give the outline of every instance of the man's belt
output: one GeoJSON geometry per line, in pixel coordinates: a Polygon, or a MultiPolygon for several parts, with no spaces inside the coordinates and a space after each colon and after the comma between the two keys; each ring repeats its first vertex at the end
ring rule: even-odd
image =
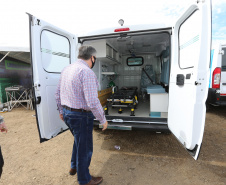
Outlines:
{"type": "Polygon", "coordinates": [[[63,104],[63,108],[64,108],[71,111],[80,112],[90,112],[92,111],[88,111],[83,109],[76,109],[68,107],[64,105],[63,104]]]}

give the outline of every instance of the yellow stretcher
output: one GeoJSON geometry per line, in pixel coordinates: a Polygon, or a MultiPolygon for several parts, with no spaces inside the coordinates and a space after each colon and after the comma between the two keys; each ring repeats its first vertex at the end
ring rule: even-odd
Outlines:
{"type": "Polygon", "coordinates": [[[123,111],[122,107],[130,107],[131,109],[131,115],[129,116],[135,116],[135,112],[134,110],[136,107],[138,103],[137,96],[137,87],[122,87],[121,89],[115,92],[114,91],[107,101],[107,104],[105,108],[105,114],[108,115],[109,106],[110,107],[119,107],[118,113],[121,114],[123,111]]]}

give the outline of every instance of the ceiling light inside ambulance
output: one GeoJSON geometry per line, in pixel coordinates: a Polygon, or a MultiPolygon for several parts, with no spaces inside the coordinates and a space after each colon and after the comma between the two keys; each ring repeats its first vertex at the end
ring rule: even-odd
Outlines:
{"type": "Polygon", "coordinates": [[[117,22],[122,26],[123,26],[124,22],[124,21],[125,20],[121,19],[117,22]]]}
{"type": "Polygon", "coordinates": [[[119,29],[115,29],[114,32],[119,32],[126,31],[130,31],[130,28],[117,28],[119,29]]]}

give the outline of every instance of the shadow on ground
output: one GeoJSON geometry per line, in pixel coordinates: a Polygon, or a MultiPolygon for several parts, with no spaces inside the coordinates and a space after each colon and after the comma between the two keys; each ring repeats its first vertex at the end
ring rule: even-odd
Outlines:
{"type": "MultiPolygon", "coordinates": [[[[101,149],[106,150],[115,150],[114,146],[117,145],[121,147],[121,151],[134,154],[140,154],[154,156],[160,156],[178,158],[192,158],[187,153],[187,152],[174,136],[173,134],[158,134],[154,132],[144,131],[134,131],[112,130],[107,130],[104,132],[97,128],[95,128],[98,138],[104,139],[101,149]]],[[[226,125],[226,107],[213,107],[210,112],[207,113],[206,118],[206,122],[203,141],[201,151],[199,158],[207,161],[212,160],[220,162],[225,162],[225,158],[224,154],[226,153],[224,144],[223,144],[226,139],[225,135],[226,125]]]]}
{"type": "Polygon", "coordinates": [[[225,140],[226,116],[226,108],[216,107],[206,114],[206,123],[202,147],[198,161],[195,161],[186,151],[183,147],[172,134],[158,134],[146,131],[131,131],[109,130],[103,132],[99,129],[94,129],[97,135],[97,139],[103,140],[101,147],[102,150],[109,151],[111,154],[109,158],[104,164],[100,172],[107,180],[103,182],[103,185],[116,184],[124,184],[128,185],[143,184],[220,184],[224,184],[225,180],[226,167],[225,158],[226,149],[224,144],[225,140]],[[114,145],[120,146],[120,150],[115,150],[114,145]]]}
{"type": "Polygon", "coordinates": [[[225,181],[224,172],[224,168],[220,166],[215,166],[192,160],[193,159],[184,159],[182,160],[170,158],[159,158],[153,157],[133,156],[122,154],[119,151],[118,154],[112,154],[109,159],[109,160],[104,163],[102,168],[99,174],[103,176],[105,180],[102,184],[105,185],[121,185],[154,184],[168,185],[175,184],[181,185],[200,184],[207,184],[212,185],[214,184],[223,185],[225,181]]]}

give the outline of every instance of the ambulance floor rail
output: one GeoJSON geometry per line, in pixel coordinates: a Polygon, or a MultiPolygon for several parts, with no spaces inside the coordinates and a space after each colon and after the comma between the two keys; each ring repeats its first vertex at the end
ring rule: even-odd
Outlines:
{"type": "Polygon", "coordinates": [[[33,110],[32,97],[32,90],[28,88],[24,88],[23,86],[13,86],[5,88],[6,94],[7,99],[8,111],[10,111],[15,107],[22,106],[27,109],[33,110]],[[26,103],[27,105],[26,107],[23,103],[26,103]]]}

